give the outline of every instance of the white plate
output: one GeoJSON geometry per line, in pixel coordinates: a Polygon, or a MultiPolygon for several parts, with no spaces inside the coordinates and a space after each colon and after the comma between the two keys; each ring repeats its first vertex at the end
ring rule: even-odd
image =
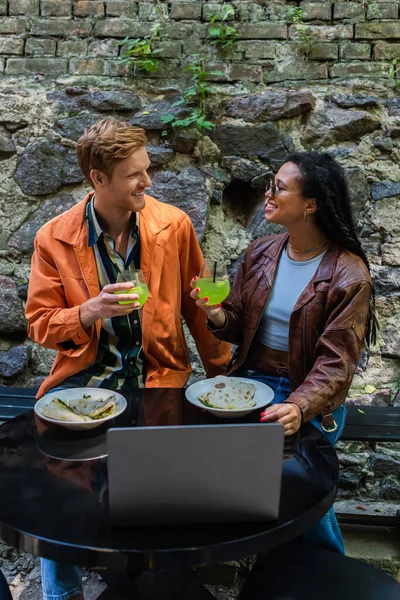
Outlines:
{"type": "Polygon", "coordinates": [[[210,392],[216,382],[216,378],[212,378],[196,382],[186,389],[185,394],[189,402],[198,407],[208,411],[214,415],[226,418],[237,418],[245,415],[253,411],[266,406],[271,403],[274,397],[274,392],[269,386],[256,380],[237,377],[239,378],[234,378],[242,382],[254,384],[256,387],[255,397],[256,405],[250,409],[249,408],[237,409],[232,410],[228,409],[213,408],[205,406],[198,398],[201,394],[210,392]]]}
{"type": "Polygon", "coordinates": [[[87,388],[71,388],[54,392],[50,392],[37,401],[34,407],[35,413],[42,419],[50,423],[56,424],[68,429],[77,430],[86,430],[95,428],[107,421],[116,417],[124,411],[127,405],[126,399],[120,394],[112,390],[85,387],[87,388]],[[116,400],[115,408],[112,414],[101,419],[92,421],[74,422],[63,421],[52,419],[43,415],[41,410],[46,406],[55,398],[68,401],[69,400],[83,398],[83,395],[90,395],[92,400],[106,399],[114,393],[116,400]]]}

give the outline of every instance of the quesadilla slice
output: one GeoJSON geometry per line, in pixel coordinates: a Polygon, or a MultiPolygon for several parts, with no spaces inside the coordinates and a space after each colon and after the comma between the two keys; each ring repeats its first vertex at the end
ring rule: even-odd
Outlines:
{"type": "Polygon", "coordinates": [[[47,417],[51,419],[62,421],[71,422],[83,422],[87,420],[82,416],[76,414],[63,402],[59,398],[55,398],[47,405],[42,408],[42,414],[47,417]]]}
{"type": "Polygon", "coordinates": [[[95,420],[103,418],[112,414],[115,408],[116,402],[116,398],[114,394],[105,399],[95,400],[89,400],[90,397],[76,400],[69,400],[68,404],[74,413],[88,417],[95,420]]]}
{"type": "Polygon", "coordinates": [[[253,384],[244,382],[236,378],[232,377],[217,376],[215,379],[216,381],[211,391],[204,393],[197,398],[207,407],[231,410],[237,410],[251,408],[255,406],[256,402],[254,398],[257,387],[253,384]]]}

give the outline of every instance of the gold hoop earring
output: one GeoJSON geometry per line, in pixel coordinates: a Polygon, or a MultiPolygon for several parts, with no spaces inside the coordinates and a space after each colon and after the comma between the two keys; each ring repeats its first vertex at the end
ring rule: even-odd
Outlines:
{"type": "Polygon", "coordinates": [[[304,221],[307,222],[308,220],[308,213],[306,212],[304,212],[304,221]]]}

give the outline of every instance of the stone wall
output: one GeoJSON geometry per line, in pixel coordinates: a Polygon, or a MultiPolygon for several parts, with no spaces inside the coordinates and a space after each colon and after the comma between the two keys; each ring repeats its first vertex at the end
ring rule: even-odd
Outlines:
{"type": "MultiPolygon", "coordinates": [[[[233,270],[250,240],[275,230],[262,219],[263,179],[256,176],[278,168],[288,151],[295,149],[329,150],[347,170],[358,231],[371,262],[381,325],[380,341],[369,358],[362,356],[348,400],[359,404],[400,405],[400,100],[393,59],[400,57],[399,1],[292,2],[255,0],[234,2],[97,0],[0,0],[0,319],[0,381],[2,385],[38,385],[48,373],[54,355],[27,340],[24,310],[35,231],[46,221],[79,201],[88,190],[76,162],[75,143],[84,128],[104,116],[111,115],[147,128],[154,196],[182,207],[191,216],[207,258],[225,258],[233,270]],[[178,118],[188,116],[187,106],[172,106],[190,84],[190,73],[182,70],[197,60],[196,54],[205,57],[203,65],[214,91],[208,96],[207,115],[215,126],[201,137],[193,129],[179,130],[164,124],[161,117],[173,114],[178,118]],[[160,36],[152,48],[160,50],[153,72],[142,71],[120,60],[128,43],[123,39],[147,36],[153,25],[160,24],[160,36]],[[236,11],[228,22],[240,37],[229,46],[220,50],[210,35],[210,20],[229,4],[236,11]]],[[[341,444],[342,496],[399,501],[400,452],[397,446],[381,445],[341,444]]],[[[202,373],[197,357],[193,355],[196,374],[202,373]]]]}

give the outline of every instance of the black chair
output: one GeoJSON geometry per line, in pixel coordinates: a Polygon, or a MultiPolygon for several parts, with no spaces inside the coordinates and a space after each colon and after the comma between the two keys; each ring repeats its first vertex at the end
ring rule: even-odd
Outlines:
{"type": "Polygon", "coordinates": [[[6,580],[2,572],[0,570],[0,600],[12,600],[12,598],[10,590],[6,580]]]}
{"type": "Polygon", "coordinates": [[[240,595],[240,600],[400,600],[400,584],[393,578],[368,564],[328,551],[299,545],[291,548],[281,548],[278,552],[260,559],[250,574],[240,595]]]}

